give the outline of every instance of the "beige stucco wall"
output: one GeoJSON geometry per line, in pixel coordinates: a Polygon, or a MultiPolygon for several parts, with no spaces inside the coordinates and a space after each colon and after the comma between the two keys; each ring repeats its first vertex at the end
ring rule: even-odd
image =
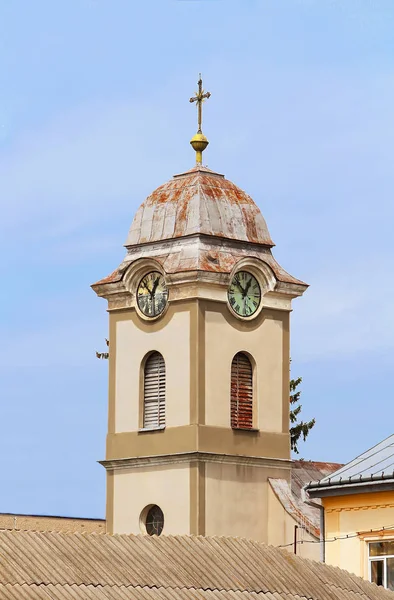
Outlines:
{"type": "Polygon", "coordinates": [[[266,541],[267,531],[267,482],[263,468],[240,465],[207,463],[206,468],[206,524],[205,531],[206,535],[239,536],[257,540],[266,541]]]}
{"type": "Polygon", "coordinates": [[[163,355],[166,365],[166,426],[173,427],[189,424],[190,420],[189,398],[190,380],[190,313],[185,311],[174,313],[164,328],[153,328],[148,334],[144,329],[137,327],[132,319],[117,320],[116,325],[115,399],[115,432],[137,431],[140,426],[140,380],[141,364],[145,356],[152,351],[158,351],[163,355]]]}
{"type": "MultiPolygon", "coordinates": [[[[269,477],[285,477],[286,470],[253,465],[217,463],[209,462],[205,464],[205,535],[239,536],[269,543],[269,521],[272,517],[269,513],[269,477]]],[[[281,521],[276,524],[281,527],[281,521]]]]}
{"type": "Polygon", "coordinates": [[[164,525],[163,534],[190,534],[190,472],[189,465],[183,465],[140,467],[133,469],[115,472],[113,476],[113,501],[116,508],[113,514],[113,532],[129,534],[129,533],[138,534],[142,532],[139,519],[142,511],[147,505],[156,504],[161,508],[164,514],[164,525]]]}
{"type": "MultiPolygon", "coordinates": [[[[282,432],[283,422],[283,330],[282,321],[269,318],[264,319],[259,327],[242,330],[231,325],[221,312],[207,310],[205,314],[205,344],[206,368],[205,394],[206,424],[221,427],[230,427],[230,405],[231,365],[234,355],[238,352],[243,351],[249,353],[255,361],[255,393],[257,401],[255,405],[256,415],[254,426],[262,431],[282,432]]],[[[233,323],[238,323],[233,317],[233,323]]]]}
{"type": "Polygon", "coordinates": [[[268,539],[268,477],[281,477],[289,468],[288,400],[289,350],[288,312],[266,309],[251,322],[243,322],[233,316],[225,303],[209,300],[176,299],[160,319],[149,323],[141,319],[133,309],[110,313],[109,433],[107,439],[107,461],[124,460],[123,464],[107,464],[107,513],[108,531],[118,533],[141,533],[140,514],[147,505],[156,504],[163,510],[165,521],[164,534],[199,533],[205,535],[241,536],[264,541],[268,539]],[[251,355],[255,364],[256,416],[255,425],[260,431],[233,431],[230,426],[230,397],[231,361],[238,351],[245,351],[251,355]],[[148,353],[155,350],[161,352],[166,362],[166,429],[161,431],[139,432],[141,425],[142,385],[141,364],[148,353]],[[205,463],[199,458],[177,464],[179,454],[207,453],[213,458],[205,463]],[[265,457],[261,463],[236,461],[222,461],[221,457],[265,457]],[[144,457],[144,466],[134,466],[133,457],[144,457]]]}
{"type": "MultiPolygon", "coordinates": [[[[294,552],[294,545],[295,525],[300,525],[285,509],[270,486],[268,486],[268,532],[267,543],[276,546],[285,546],[286,550],[292,553],[294,552]]],[[[305,543],[297,543],[297,555],[317,561],[320,560],[320,546],[319,541],[305,530],[300,528],[297,531],[297,539],[305,543]]]]}
{"type": "Polygon", "coordinates": [[[394,525],[394,492],[385,492],[354,495],[323,499],[326,518],[326,539],[331,539],[335,537],[358,534],[358,536],[326,543],[326,559],[327,563],[340,567],[368,579],[368,541],[387,539],[394,539],[394,530],[380,533],[376,532],[367,533],[372,529],[377,530],[394,525]]]}

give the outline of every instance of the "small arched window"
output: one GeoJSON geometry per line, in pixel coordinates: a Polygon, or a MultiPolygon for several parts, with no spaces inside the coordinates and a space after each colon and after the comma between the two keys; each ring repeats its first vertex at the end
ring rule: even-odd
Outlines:
{"type": "Polygon", "coordinates": [[[231,427],[237,429],[253,429],[253,368],[250,360],[245,353],[240,352],[234,356],[231,367],[231,427]]]}
{"type": "Polygon", "coordinates": [[[165,362],[163,356],[158,352],[154,352],[146,359],[144,370],[144,392],[143,415],[143,428],[156,428],[165,425],[165,393],[166,381],[165,362]]]}

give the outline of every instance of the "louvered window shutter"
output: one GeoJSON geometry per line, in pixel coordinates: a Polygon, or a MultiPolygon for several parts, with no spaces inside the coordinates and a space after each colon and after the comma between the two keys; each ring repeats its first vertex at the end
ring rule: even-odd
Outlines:
{"type": "Polygon", "coordinates": [[[165,425],[165,391],[166,383],[165,362],[163,356],[158,352],[153,352],[146,361],[144,372],[144,405],[143,428],[153,428],[165,425]]]}
{"type": "Polygon", "coordinates": [[[253,426],[253,372],[252,365],[246,354],[242,353],[237,353],[233,359],[231,370],[231,428],[251,429],[253,426]]]}

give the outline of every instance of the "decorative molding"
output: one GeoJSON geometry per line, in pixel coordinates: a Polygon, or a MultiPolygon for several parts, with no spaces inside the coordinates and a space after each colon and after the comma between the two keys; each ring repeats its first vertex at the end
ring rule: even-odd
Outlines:
{"type": "Polygon", "coordinates": [[[382,528],[381,530],[375,530],[371,531],[371,530],[362,531],[358,532],[359,538],[367,542],[380,541],[389,539],[391,541],[394,537],[394,529],[386,529],[382,528]]]}
{"type": "Polygon", "coordinates": [[[170,465],[204,463],[230,464],[239,466],[284,469],[290,469],[292,461],[289,459],[276,459],[261,457],[248,457],[232,455],[224,455],[211,453],[191,452],[186,453],[172,454],[154,456],[136,457],[131,457],[122,459],[118,459],[98,461],[108,471],[114,471],[151,466],[159,466],[170,465]]]}
{"type": "Polygon", "coordinates": [[[264,244],[253,243],[201,234],[193,234],[184,237],[174,238],[127,247],[127,254],[117,269],[110,275],[91,286],[98,296],[106,298],[109,303],[109,310],[131,307],[136,273],[145,266],[153,265],[164,274],[168,286],[183,287],[184,284],[203,283],[226,288],[230,280],[230,274],[243,267],[255,267],[265,282],[263,294],[274,291],[277,297],[281,296],[288,301],[303,294],[308,286],[285,272],[275,260],[269,247],[264,244]]]}
{"type": "Polygon", "coordinates": [[[369,510],[385,509],[390,508],[394,508],[394,503],[386,503],[384,504],[362,505],[352,507],[348,507],[326,508],[324,512],[328,513],[353,512],[369,510]]]}

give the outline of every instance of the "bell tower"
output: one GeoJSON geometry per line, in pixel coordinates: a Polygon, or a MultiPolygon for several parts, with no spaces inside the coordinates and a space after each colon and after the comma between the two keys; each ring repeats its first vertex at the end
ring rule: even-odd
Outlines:
{"type": "Polygon", "coordinates": [[[189,100],[198,102],[199,128],[191,143],[196,152],[196,166],[159,187],[145,200],[136,213],[125,244],[127,253],[121,265],[110,275],[92,286],[97,295],[108,300],[110,353],[109,360],[109,403],[106,459],[102,461],[107,473],[107,528],[110,533],[186,534],[238,536],[266,541],[268,524],[267,499],[269,478],[290,478],[289,399],[289,320],[292,300],[305,292],[306,284],[288,274],[275,260],[271,251],[273,244],[264,218],[251,197],[223,176],[202,166],[202,152],[209,143],[201,129],[201,104],[210,94],[203,91],[200,77],[198,93],[189,100]]]}

